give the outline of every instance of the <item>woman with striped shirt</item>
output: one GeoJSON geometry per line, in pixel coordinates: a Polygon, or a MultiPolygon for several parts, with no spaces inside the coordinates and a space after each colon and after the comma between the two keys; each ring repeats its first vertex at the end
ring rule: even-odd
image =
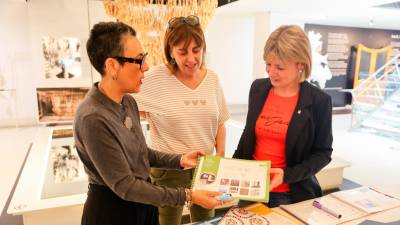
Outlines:
{"type": "MultiPolygon", "coordinates": [[[[187,17],[179,17],[171,19],[164,40],[164,52],[168,63],[155,67],[145,74],[141,92],[134,95],[142,115],[150,124],[150,147],[168,153],[184,153],[198,149],[204,150],[208,154],[213,154],[215,148],[216,155],[224,156],[225,138],[225,131],[224,122],[229,119],[229,115],[222,90],[216,73],[205,68],[203,59],[206,49],[206,45],[204,35],[197,16],[192,16],[187,17]]],[[[151,173],[153,182],[158,185],[172,187],[190,187],[193,174],[193,170],[185,170],[181,171],[157,168],[152,168],[151,173]]],[[[159,213],[160,225],[169,224],[181,224],[182,207],[159,207],[159,213]]],[[[203,220],[214,216],[214,211],[197,206],[190,208],[192,221],[203,220]]]]}

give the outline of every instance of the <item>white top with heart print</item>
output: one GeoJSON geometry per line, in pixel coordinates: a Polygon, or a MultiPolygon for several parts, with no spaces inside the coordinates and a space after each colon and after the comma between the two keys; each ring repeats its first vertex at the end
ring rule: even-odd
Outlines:
{"type": "Polygon", "coordinates": [[[149,147],[163,152],[182,154],[192,150],[204,150],[209,154],[213,154],[218,126],[228,120],[230,116],[226,104],[225,98],[216,73],[209,69],[201,84],[195,89],[190,89],[178,80],[168,69],[165,65],[159,65],[154,67],[146,73],[142,84],[140,93],[132,95],[138,103],[139,110],[146,112],[146,118],[150,126],[150,140],[149,147]]]}

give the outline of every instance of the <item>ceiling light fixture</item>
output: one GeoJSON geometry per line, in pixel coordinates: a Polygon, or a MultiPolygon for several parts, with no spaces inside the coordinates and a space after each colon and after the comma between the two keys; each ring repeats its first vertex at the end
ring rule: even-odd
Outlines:
{"type": "Polygon", "coordinates": [[[138,37],[141,41],[149,55],[146,61],[151,65],[160,64],[164,62],[163,51],[159,51],[163,49],[162,45],[167,22],[173,17],[196,15],[200,18],[200,24],[204,31],[211,19],[217,6],[217,0],[103,0],[106,13],[122,22],[130,25],[136,29],[138,33],[138,37]]]}

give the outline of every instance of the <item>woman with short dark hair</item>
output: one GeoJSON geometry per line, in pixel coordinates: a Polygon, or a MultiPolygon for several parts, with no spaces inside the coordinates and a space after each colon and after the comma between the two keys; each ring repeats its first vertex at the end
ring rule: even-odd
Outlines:
{"type": "Polygon", "coordinates": [[[212,208],[221,203],[214,198],[217,192],[199,191],[192,192],[186,188],[171,188],[154,185],[150,182],[149,175],[151,166],[180,169],[184,167],[194,167],[198,156],[205,153],[198,150],[183,154],[169,154],[158,152],[147,147],[141,128],[139,114],[136,102],[129,94],[139,92],[143,77],[143,73],[149,69],[146,63],[146,54],[137,38],[135,30],[125,24],[118,22],[97,23],[92,29],[87,44],[87,50],[91,63],[102,76],[101,81],[94,84],[84,100],[78,108],[74,122],[74,135],[76,147],[80,158],[89,177],[89,187],[88,196],[84,206],[82,224],[88,225],[101,224],[126,224],[147,225],[158,224],[158,214],[156,206],[181,206],[185,204],[198,204],[206,208],[212,208]]]}

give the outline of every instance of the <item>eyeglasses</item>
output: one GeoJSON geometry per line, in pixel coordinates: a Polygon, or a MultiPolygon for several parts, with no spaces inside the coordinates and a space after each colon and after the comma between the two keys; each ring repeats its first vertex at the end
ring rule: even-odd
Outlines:
{"type": "Polygon", "coordinates": [[[145,63],[146,57],[148,55],[147,51],[146,53],[141,53],[140,56],[142,58],[133,58],[118,56],[116,56],[110,57],[116,59],[120,64],[127,62],[131,63],[138,64],[140,65],[140,69],[142,69],[143,68],[145,63]]]}
{"type": "Polygon", "coordinates": [[[193,26],[196,26],[200,24],[199,19],[198,17],[194,15],[189,15],[191,16],[183,17],[174,17],[169,20],[168,25],[168,29],[172,29],[175,28],[180,25],[185,23],[186,24],[193,26]]]}

